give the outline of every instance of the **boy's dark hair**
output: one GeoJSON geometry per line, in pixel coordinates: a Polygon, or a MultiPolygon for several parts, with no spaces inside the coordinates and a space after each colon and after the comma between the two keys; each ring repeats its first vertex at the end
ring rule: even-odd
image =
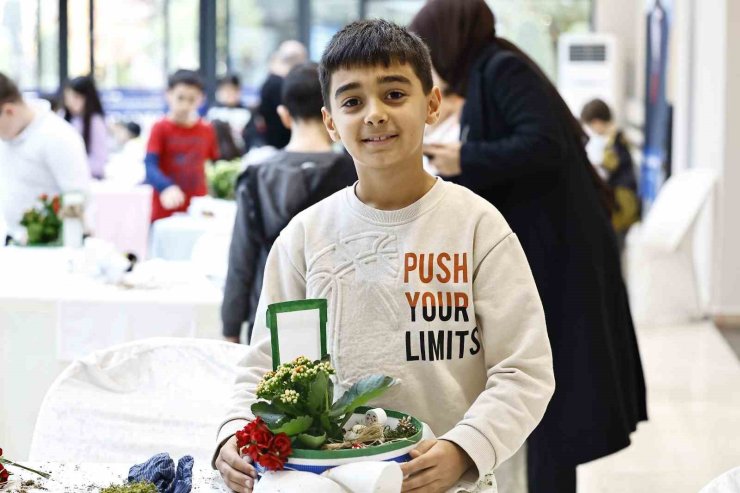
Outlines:
{"type": "Polygon", "coordinates": [[[605,122],[612,122],[612,114],[608,105],[602,99],[593,99],[584,106],[581,112],[581,121],[587,124],[596,120],[599,120],[605,122]]]}
{"type": "Polygon", "coordinates": [[[141,126],[135,122],[131,121],[124,123],[124,125],[127,130],[131,135],[134,138],[138,138],[141,134],[141,126]]]}
{"type": "Polygon", "coordinates": [[[219,78],[217,82],[217,86],[220,87],[224,85],[232,85],[237,87],[241,87],[241,81],[239,75],[233,73],[229,73],[219,78]]]}
{"type": "Polygon", "coordinates": [[[204,83],[202,77],[196,71],[184,69],[179,69],[168,77],[168,90],[172,89],[176,86],[181,84],[198,88],[202,93],[204,90],[204,83]]]}
{"type": "Polygon", "coordinates": [[[323,105],[322,96],[322,91],[318,73],[318,65],[312,62],[296,65],[288,74],[283,81],[281,99],[282,103],[287,109],[293,119],[299,120],[322,119],[321,109],[323,105]]]}
{"type": "Polygon", "coordinates": [[[13,103],[22,101],[22,97],[18,88],[16,84],[8,77],[1,72],[0,73],[0,105],[7,103],[13,103]]]}
{"type": "Polygon", "coordinates": [[[319,68],[319,75],[324,103],[330,109],[330,88],[331,76],[336,70],[380,65],[389,66],[394,62],[408,63],[421,82],[425,94],[429,93],[433,86],[430,54],[428,48],[420,38],[406,29],[392,22],[380,19],[351,22],[333,36],[323,54],[319,68]]]}

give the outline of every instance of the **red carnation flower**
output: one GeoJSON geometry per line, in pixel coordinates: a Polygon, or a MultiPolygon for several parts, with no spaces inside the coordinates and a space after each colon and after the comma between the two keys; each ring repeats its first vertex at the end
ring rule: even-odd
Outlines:
{"type": "Polygon", "coordinates": [[[282,470],[286,460],[273,454],[263,454],[258,458],[257,462],[265,468],[269,470],[282,470]]]}
{"type": "Polygon", "coordinates": [[[39,197],[39,198],[41,201],[46,202],[48,198],[48,195],[46,194],[41,194],[39,197]]]}
{"type": "Polygon", "coordinates": [[[265,428],[258,428],[252,432],[251,437],[251,441],[255,443],[259,447],[265,449],[270,449],[274,435],[269,429],[265,428]]]}
{"type": "Polygon", "coordinates": [[[279,456],[283,458],[287,457],[292,454],[291,440],[285,433],[281,433],[276,435],[272,443],[272,448],[279,456]]]}
{"type": "Polygon", "coordinates": [[[55,214],[58,214],[61,206],[60,201],[60,199],[57,195],[52,201],[52,208],[55,214]]]}
{"type": "Polygon", "coordinates": [[[4,483],[8,482],[9,478],[9,473],[1,463],[0,466],[0,483],[4,483]]]}

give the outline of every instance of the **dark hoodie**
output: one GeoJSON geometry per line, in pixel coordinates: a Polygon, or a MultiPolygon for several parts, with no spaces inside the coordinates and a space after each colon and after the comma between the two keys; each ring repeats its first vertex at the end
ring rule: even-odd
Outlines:
{"type": "Polygon", "coordinates": [[[249,321],[247,341],[249,341],[262,285],[264,267],[270,248],[282,230],[296,214],[343,188],[352,184],[358,179],[350,156],[333,153],[303,153],[280,151],[264,162],[247,168],[237,182],[236,196],[238,209],[230,249],[228,270],[221,313],[224,337],[239,337],[243,321],[249,321]]]}

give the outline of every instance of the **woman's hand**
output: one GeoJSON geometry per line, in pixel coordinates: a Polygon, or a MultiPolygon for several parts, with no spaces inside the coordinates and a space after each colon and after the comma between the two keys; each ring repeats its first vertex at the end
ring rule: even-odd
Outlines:
{"type": "Polygon", "coordinates": [[[405,478],[402,489],[402,493],[437,493],[444,492],[453,486],[473,463],[472,459],[460,447],[453,443],[445,440],[422,440],[416,449],[409,452],[413,460],[400,465],[405,478]]]}
{"type": "Polygon", "coordinates": [[[453,142],[455,143],[435,144],[423,144],[423,153],[429,157],[429,164],[436,169],[437,173],[443,177],[451,177],[459,175],[462,173],[460,158],[461,142],[453,142]]]}
{"type": "Polygon", "coordinates": [[[224,443],[220,450],[215,462],[216,467],[219,471],[226,485],[233,491],[237,493],[251,493],[257,476],[255,469],[251,464],[251,459],[247,456],[241,457],[237,449],[236,436],[232,436],[229,440],[224,443]]]}

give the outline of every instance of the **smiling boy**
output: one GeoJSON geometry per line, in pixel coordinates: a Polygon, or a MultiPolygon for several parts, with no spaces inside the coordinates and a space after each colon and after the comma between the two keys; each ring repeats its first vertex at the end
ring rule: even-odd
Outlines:
{"type": "MultiPolygon", "coordinates": [[[[422,168],[422,142],[425,124],[433,124],[439,116],[440,90],[433,86],[428,50],[415,35],[383,19],[351,23],[333,37],[322,57],[320,72],[324,100],[323,119],[333,140],[341,141],[353,158],[359,179],[355,186],[340,191],[299,214],[280,235],[269,255],[258,312],[262,314],[270,303],[307,298],[329,299],[328,343],[339,387],[347,387],[365,375],[381,373],[400,379],[400,383],[372,404],[409,413],[426,422],[441,439],[422,442],[402,468],[406,476],[402,491],[425,492],[447,491],[470,466],[482,477],[516,451],[541,419],[554,388],[551,355],[541,303],[528,264],[517,239],[494,206],[465,189],[427,174],[422,168]]],[[[251,419],[250,409],[260,377],[272,367],[269,332],[259,319],[252,337],[253,350],[240,366],[231,411],[221,426],[213,464],[233,491],[250,492],[256,475],[247,458],[237,455],[233,434],[251,419]]]]}

